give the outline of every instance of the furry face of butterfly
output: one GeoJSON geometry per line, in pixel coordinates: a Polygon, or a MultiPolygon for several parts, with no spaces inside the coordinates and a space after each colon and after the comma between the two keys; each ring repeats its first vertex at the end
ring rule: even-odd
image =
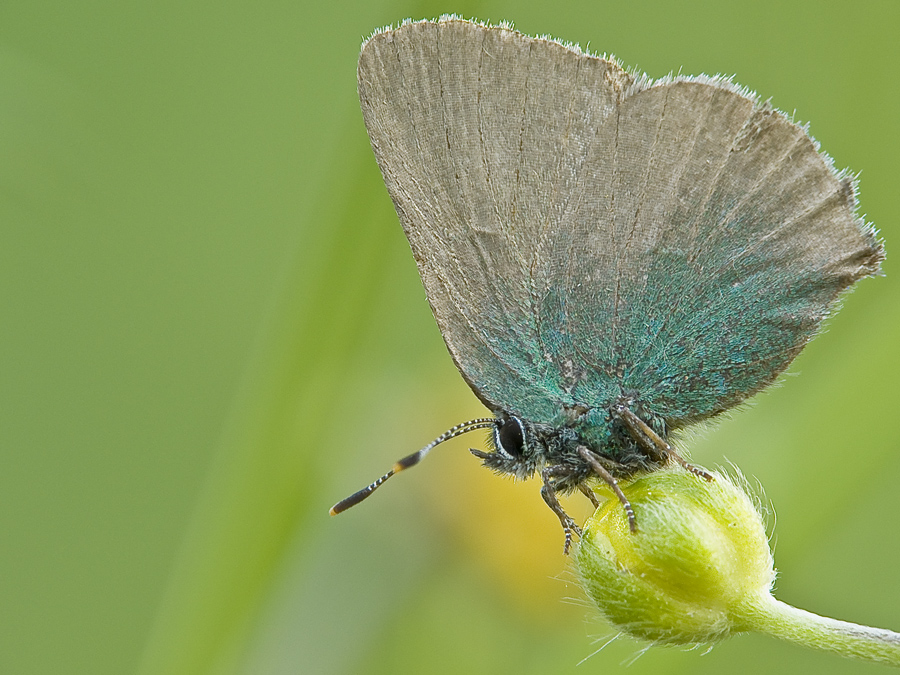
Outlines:
{"type": "MultiPolygon", "coordinates": [[[[529,478],[550,467],[554,488],[565,493],[571,492],[595,473],[579,449],[586,449],[596,454],[599,449],[609,456],[611,448],[615,450],[615,461],[606,455],[597,457],[615,478],[660,468],[666,461],[666,457],[650,455],[639,441],[633,438],[627,425],[619,420],[613,412],[581,409],[563,411],[571,420],[566,424],[542,424],[501,412],[490,436],[491,453],[471,449],[472,454],[481,459],[484,466],[500,474],[512,475],[519,479],[529,478]]],[[[651,424],[658,427],[660,435],[665,436],[665,422],[660,419],[651,424]]],[[[634,406],[634,402],[629,400],[627,405],[634,406]]]]}

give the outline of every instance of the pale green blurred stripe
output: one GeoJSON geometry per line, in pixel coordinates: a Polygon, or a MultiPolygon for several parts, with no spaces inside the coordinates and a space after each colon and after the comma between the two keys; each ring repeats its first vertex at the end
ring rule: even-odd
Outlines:
{"type": "Polygon", "coordinates": [[[308,238],[269,320],[235,405],[233,414],[176,564],[140,670],[142,674],[229,672],[291,537],[304,525],[304,517],[313,498],[319,496],[317,479],[326,464],[328,440],[319,436],[336,407],[346,357],[359,333],[353,329],[377,288],[378,266],[385,237],[382,228],[362,227],[377,184],[363,178],[362,159],[368,166],[370,159],[357,153],[343,159],[331,174],[354,199],[339,199],[305,216],[307,221],[314,220],[321,236],[308,238]],[[332,339],[322,340],[321,330],[326,327],[332,339]]]}

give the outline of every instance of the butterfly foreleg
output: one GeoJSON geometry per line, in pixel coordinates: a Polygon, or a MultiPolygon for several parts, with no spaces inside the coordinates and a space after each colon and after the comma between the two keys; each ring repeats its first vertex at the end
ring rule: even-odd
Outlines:
{"type": "Polygon", "coordinates": [[[597,498],[595,493],[584,483],[579,483],[578,486],[579,491],[591,501],[595,509],[600,507],[600,502],[597,498]]]}
{"type": "Polygon", "coordinates": [[[566,477],[572,475],[572,469],[564,465],[545,466],[541,472],[543,484],[541,495],[547,505],[557,515],[563,528],[565,536],[564,553],[567,556],[571,546],[573,532],[580,537],[582,533],[580,528],[565,511],[557,498],[554,478],[566,477]]]}
{"type": "Polygon", "coordinates": [[[627,516],[631,532],[636,534],[637,530],[636,520],[632,505],[622,491],[615,478],[600,462],[598,456],[585,446],[579,445],[577,449],[578,454],[585,460],[597,476],[603,479],[612,490],[623,506],[627,516]]]}

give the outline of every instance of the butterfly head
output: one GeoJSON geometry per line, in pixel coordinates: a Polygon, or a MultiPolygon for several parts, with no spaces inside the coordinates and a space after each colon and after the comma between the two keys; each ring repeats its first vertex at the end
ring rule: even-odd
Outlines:
{"type": "Polygon", "coordinates": [[[485,452],[472,449],[471,452],[482,461],[485,466],[500,474],[511,474],[520,479],[529,478],[547,462],[547,441],[543,432],[539,426],[513,415],[502,414],[497,418],[490,437],[491,452],[485,452]]]}

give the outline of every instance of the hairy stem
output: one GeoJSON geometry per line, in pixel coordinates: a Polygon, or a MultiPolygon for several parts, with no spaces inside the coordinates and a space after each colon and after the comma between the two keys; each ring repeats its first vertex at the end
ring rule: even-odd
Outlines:
{"type": "Polygon", "coordinates": [[[766,633],[779,638],[812,648],[828,651],[854,658],[900,666],[900,633],[864,626],[820,616],[794,607],[778,600],[768,593],[761,593],[754,599],[748,599],[738,613],[746,623],[748,629],[766,633]]]}

